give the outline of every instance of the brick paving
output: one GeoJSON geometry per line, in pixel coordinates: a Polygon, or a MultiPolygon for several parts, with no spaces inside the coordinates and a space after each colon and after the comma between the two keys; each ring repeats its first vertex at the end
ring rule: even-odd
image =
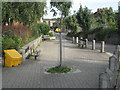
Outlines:
{"type": "MultiPolygon", "coordinates": [[[[76,70],[78,70],[78,72],[73,72],[65,74],[46,74],[44,69],[48,67],[50,67],[55,66],[59,64],[59,41],[58,39],[56,40],[43,42],[39,48],[37,48],[41,50],[41,54],[36,61],[31,57],[32,58],[28,59],[27,60],[22,62],[22,64],[16,67],[8,68],[7,67],[3,68],[2,72],[2,84],[3,88],[98,88],[99,76],[100,73],[104,71],[105,71],[106,67],[108,67],[108,63],[109,57],[110,56],[105,53],[99,53],[99,51],[87,49],[83,49],[77,48],[77,45],[71,43],[71,42],[72,41],[63,39],[63,60],[62,65],[64,66],[68,66],[75,69],[76,70]]],[[[57,39],[59,35],[57,33],[56,35],[57,39]]]]}

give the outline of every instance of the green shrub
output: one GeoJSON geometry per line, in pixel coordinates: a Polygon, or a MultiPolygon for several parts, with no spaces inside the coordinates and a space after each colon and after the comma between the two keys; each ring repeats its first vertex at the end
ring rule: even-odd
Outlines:
{"type": "Polygon", "coordinates": [[[34,24],[30,27],[33,32],[33,36],[37,38],[38,37],[41,35],[41,32],[39,32],[39,28],[38,28],[37,24],[34,24]]]}
{"type": "Polygon", "coordinates": [[[48,24],[44,23],[39,23],[32,25],[31,28],[35,37],[39,37],[41,35],[48,35],[48,34],[50,30],[50,26],[48,24]]]}
{"type": "Polygon", "coordinates": [[[3,36],[2,39],[2,50],[11,49],[19,49],[21,46],[22,42],[22,38],[17,36],[3,36]]]}
{"type": "Polygon", "coordinates": [[[103,41],[105,37],[106,34],[104,30],[102,30],[100,31],[95,33],[95,39],[98,41],[103,41]]]}
{"type": "Polygon", "coordinates": [[[53,33],[51,32],[47,34],[51,37],[53,37],[53,33]]]}
{"type": "Polygon", "coordinates": [[[118,29],[114,27],[104,28],[100,28],[102,27],[98,28],[97,28],[91,32],[95,34],[95,38],[97,41],[101,41],[105,39],[105,37],[106,37],[110,38],[113,34],[117,34],[118,33],[118,29]]]}
{"type": "Polygon", "coordinates": [[[73,33],[69,32],[68,31],[67,36],[72,37],[74,36],[73,33]]]}

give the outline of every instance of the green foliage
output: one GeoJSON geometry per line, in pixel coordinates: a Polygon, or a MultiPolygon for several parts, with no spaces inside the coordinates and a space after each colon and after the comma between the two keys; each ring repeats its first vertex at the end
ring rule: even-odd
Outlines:
{"type": "Polygon", "coordinates": [[[119,10],[117,17],[118,17],[117,20],[119,21],[117,21],[119,32],[120,34],[120,7],[119,10]]]}
{"type": "Polygon", "coordinates": [[[74,36],[72,32],[68,32],[67,35],[67,36],[72,37],[74,36]]]}
{"type": "Polygon", "coordinates": [[[21,22],[23,22],[24,25],[30,25],[40,19],[44,14],[45,13],[44,8],[46,7],[46,3],[44,2],[2,2],[2,22],[5,26],[5,22],[6,23],[12,24],[13,20],[14,20],[18,21],[17,20],[21,22]],[[10,17],[10,21],[9,23],[9,19],[10,17]]]}
{"type": "Polygon", "coordinates": [[[41,35],[48,35],[48,34],[50,30],[50,26],[48,24],[44,23],[36,23],[38,24],[34,24],[31,28],[33,32],[33,34],[36,38],[40,36],[41,35]]]}
{"type": "Polygon", "coordinates": [[[41,41],[34,49],[35,50],[41,45],[41,41]]]}
{"type": "Polygon", "coordinates": [[[56,29],[57,28],[59,27],[56,25],[54,26],[53,27],[54,32],[56,29]]]}
{"type": "MultiPolygon", "coordinates": [[[[78,20],[78,22],[80,26],[81,28],[82,26],[82,30],[83,30],[81,34],[82,34],[84,38],[87,38],[88,34],[95,34],[95,36],[96,40],[100,41],[105,39],[105,37],[109,37],[114,33],[118,32],[118,30],[116,26],[117,26],[116,23],[117,25],[117,20],[118,18],[115,19],[115,13],[114,13],[112,8],[110,7],[109,9],[107,8],[100,9],[102,10],[98,12],[95,14],[95,18],[94,15],[94,14],[90,12],[90,10],[86,7],[83,9],[81,5],[80,6],[78,13],[77,11],[77,16],[76,16],[78,20]]],[[[119,19],[118,22],[120,21],[119,19]]],[[[117,14],[116,16],[118,16],[117,14]]]]}
{"type": "Polygon", "coordinates": [[[3,36],[2,39],[2,50],[11,49],[19,49],[21,45],[22,41],[22,38],[17,36],[3,36]]]}
{"type": "Polygon", "coordinates": [[[110,26],[108,27],[115,25],[116,23],[115,17],[115,13],[114,13],[112,8],[110,6],[109,10],[108,8],[103,8],[102,11],[98,12],[97,17],[97,21],[99,25],[101,24],[106,25],[110,26]]]}
{"type": "MultiPolygon", "coordinates": [[[[54,2],[51,0],[50,5],[51,3],[51,8],[54,7],[55,7],[62,13],[60,14],[64,16],[64,17],[68,16],[70,7],[72,6],[72,3],[70,2],[54,2]]],[[[56,16],[57,14],[57,12],[53,9],[50,11],[55,13],[52,15],[56,16]]]]}
{"type": "Polygon", "coordinates": [[[62,26],[62,22],[66,16],[68,16],[70,8],[72,7],[72,3],[70,2],[54,2],[51,0],[50,4],[51,4],[51,8],[52,8],[51,12],[53,12],[53,16],[56,16],[57,14],[56,9],[55,11],[52,7],[54,7],[58,9],[58,12],[59,10],[61,14],[61,18],[57,20],[59,21],[60,20],[59,28],[63,27],[62,26]],[[63,17],[64,17],[64,18],[63,19],[63,17]]]}
{"type": "Polygon", "coordinates": [[[31,37],[30,38],[28,32],[25,33],[25,38],[26,40],[24,44],[22,45],[25,45],[32,41],[36,39],[36,37],[35,36],[31,37]]]}
{"type": "MultiPolygon", "coordinates": [[[[67,29],[70,29],[73,35],[72,36],[74,36],[77,33],[77,29],[78,29],[78,23],[77,23],[77,20],[75,14],[66,18],[66,17],[64,22],[65,22],[65,25],[66,25],[67,29]]],[[[69,33],[68,34],[69,35],[69,33]]],[[[71,35],[70,36],[71,36],[71,35]]]]}
{"type": "Polygon", "coordinates": [[[84,32],[85,30],[85,32],[90,30],[91,26],[91,25],[95,23],[95,19],[94,18],[93,13],[91,13],[91,11],[86,7],[83,9],[81,4],[78,12],[77,11],[77,16],[76,17],[78,21],[80,28],[81,26],[84,32]]]}
{"type": "Polygon", "coordinates": [[[78,32],[73,36],[76,37],[81,37],[79,36],[83,34],[83,32],[78,32]]]}
{"type": "Polygon", "coordinates": [[[48,70],[47,71],[47,72],[52,73],[66,73],[70,71],[72,69],[68,67],[60,67],[56,66],[56,67],[51,68],[48,70]]]}
{"type": "Polygon", "coordinates": [[[41,34],[42,33],[38,31],[40,31],[38,25],[36,24],[32,24],[34,25],[30,25],[32,26],[30,27],[33,32],[33,37],[37,37],[36,38],[40,36],[41,34]]]}
{"type": "Polygon", "coordinates": [[[51,32],[47,34],[51,37],[53,37],[53,33],[51,32]]]}
{"type": "Polygon", "coordinates": [[[48,34],[50,30],[50,26],[48,24],[44,23],[40,23],[38,24],[39,30],[40,31],[41,29],[41,33],[44,35],[47,35],[48,34]]]}
{"type": "Polygon", "coordinates": [[[105,28],[101,27],[97,27],[99,28],[96,28],[88,32],[88,34],[95,34],[95,39],[98,41],[103,41],[105,38],[106,37],[110,38],[113,34],[117,34],[118,33],[118,29],[114,27],[105,28]]]}

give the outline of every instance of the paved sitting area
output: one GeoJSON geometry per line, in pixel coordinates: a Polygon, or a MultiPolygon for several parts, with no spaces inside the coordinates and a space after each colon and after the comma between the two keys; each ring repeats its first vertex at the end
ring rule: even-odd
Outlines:
{"type": "Polygon", "coordinates": [[[100,52],[96,50],[86,49],[81,49],[76,46],[78,45],[72,44],[72,41],[64,39],[64,34],[63,37],[63,60],[62,65],[67,66],[68,66],[75,69],[76,71],[72,73],[62,74],[48,74],[44,72],[45,68],[55,66],[59,64],[59,42],[58,38],[59,36],[57,33],[56,36],[57,40],[48,41],[42,42],[41,46],[37,49],[40,50],[41,50],[41,54],[37,57],[37,60],[32,59],[34,58],[26,59],[28,60],[22,62],[22,64],[16,67],[9,68],[7,67],[3,68],[2,80],[2,84],[3,88],[98,88],[99,80],[99,74],[105,70],[108,65],[109,55],[105,53],[100,53],[100,52]]]}

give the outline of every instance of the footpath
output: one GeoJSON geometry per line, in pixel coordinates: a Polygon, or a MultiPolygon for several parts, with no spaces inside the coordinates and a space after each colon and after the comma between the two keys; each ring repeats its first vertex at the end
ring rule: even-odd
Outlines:
{"type": "Polygon", "coordinates": [[[2,87],[5,88],[98,88],[99,86],[99,75],[100,73],[105,71],[105,70],[108,66],[109,55],[105,53],[100,53],[100,52],[96,50],[86,49],[81,49],[76,46],[78,45],[72,44],[72,41],[64,39],[65,35],[63,33],[63,60],[62,65],[64,66],[68,66],[74,69],[74,71],[66,74],[49,74],[45,72],[45,69],[53,66],[57,66],[59,63],[59,34],[57,34],[55,35],[57,39],[55,40],[42,42],[40,47],[36,48],[39,50],[41,50],[41,53],[37,60],[34,60],[34,58],[26,59],[26,60],[22,62],[22,64],[16,67],[14,67],[10,68],[6,67],[2,69],[2,87]]]}

